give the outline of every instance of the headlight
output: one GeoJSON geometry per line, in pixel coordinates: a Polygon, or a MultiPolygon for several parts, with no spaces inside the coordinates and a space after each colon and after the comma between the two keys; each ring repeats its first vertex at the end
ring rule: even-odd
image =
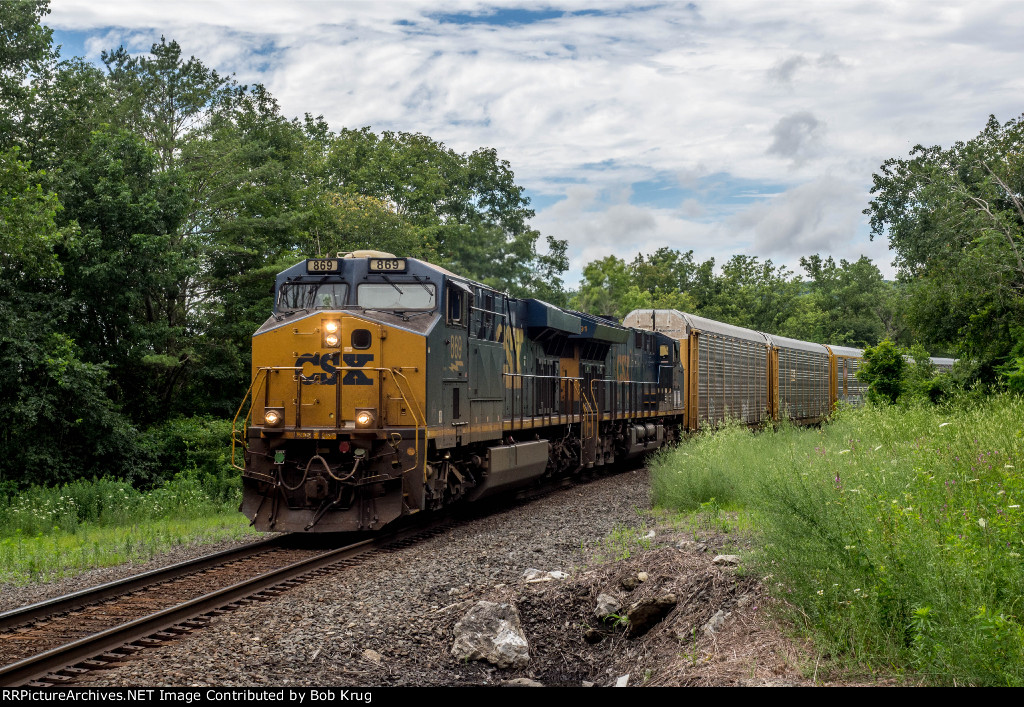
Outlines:
{"type": "Polygon", "coordinates": [[[284,417],[283,410],[279,409],[266,409],[264,413],[264,423],[269,427],[275,427],[279,426],[283,423],[284,417]]]}
{"type": "Polygon", "coordinates": [[[355,421],[357,428],[370,428],[375,426],[376,419],[375,410],[371,409],[356,410],[355,421]]]}
{"type": "Polygon", "coordinates": [[[323,334],[322,343],[324,348],[339,348],[341,331],[340,321],[336,320],[324,320],[322,323],[322,330],[323,334]]]}

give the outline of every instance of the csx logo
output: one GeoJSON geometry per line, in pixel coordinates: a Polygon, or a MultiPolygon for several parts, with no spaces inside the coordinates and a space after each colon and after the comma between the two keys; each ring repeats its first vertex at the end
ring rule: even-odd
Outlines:
{"type": "Polygon", "coordinates": [[[317,372],[307,376],[299,372],[302,385],[335,385],[338,379],[339,358],[344,362],[345,370],[341,381],[342,385],[373,385],[372,379],[360,370],[351,370],[361,368],[375,359],[373,354],[345,354],[334,353],[330,354],[303,354],[296,359],[295,367],[302,370],[307,363],[320,367],[323,372],[317,372]]]}

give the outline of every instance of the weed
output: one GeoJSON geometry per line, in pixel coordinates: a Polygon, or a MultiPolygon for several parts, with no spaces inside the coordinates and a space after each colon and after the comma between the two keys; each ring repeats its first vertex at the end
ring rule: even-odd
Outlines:
{"type": "Polygon", "coordinates": [[[822,429],[800,429],[786,423],[758,435],[728,425],[718,436],[698,435],[691,443],[657,458],[651,468],[656,504],[671,511],[685,511],[694,530],[725,530],[726,506],[747,520],[760,538],[760,550],[750,556],[759,572],[776,576],[771,585],[794,610],[793,620],[811,633],[823,654],[889,669],[901,666],[915,669],[927,682],[983,685],[1024,685],[1024,635],[1019,608],[1024,598],[1024,537],[1021,533],[1024,499],[1024,399],[1000,397],[987,401],[971,401],[934,406],[873,407],[844,411],[822,429]]]}

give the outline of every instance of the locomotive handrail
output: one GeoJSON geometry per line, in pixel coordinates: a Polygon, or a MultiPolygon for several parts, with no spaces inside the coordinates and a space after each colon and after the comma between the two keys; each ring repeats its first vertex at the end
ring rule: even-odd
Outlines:
{"type": "MultiPolygon", "coordinates": [[[[260,388],[256,387],[257,382],[262,379],[265,384],[270,371],[275,370],[302,370],[295,367],[268,366],[270,367],[260,367],[249,386],[232,421],[231,442],[231,464],[233,468],[244,470],[244,467],[235,463],[235,452],[236,444],[240,444],[244,450],[247,446],[244,438],[239,441],[238,437],[237,420],[251,395],[253,402],[260,388]]],[[[243,419],[243,434],[252,413],[252,404],[243,419]]]]}
{"type": "MultiPolygon", "coordinates": [[[[561,382],[576,383],[576,390],[579,391],[579,382],[584,379],[577,377],[503,372],[503,377],[516,378],[523,380],[528,379],[535,381],[542,380],[549,380],[559,382],[559,399],[564,401],[564,397],[561,393],[562,388],[561,382]]],[[[526,404],[524,392],[526,387],[520,385],[519,408],[519,429],[524,429],[525,410],[526,404]]],[[[512,429],[515,429],[516,414],[515,393],[516,387],[506,388],[506,395],[510,391],[512,395],[511,405],[511,416],[509,420],[512,424],[512,429]]],[[[556,414],[560,419],[563,414],[571,420],[576,414],[571,405],[574,400],[569,400],[570,407],[566,410],[557,412],[548,412],[545,416],[549,419],[556,414]]],[[[536,409],[536,399],[532,408],[536,409]]],[[[533,393],[536,397],[536,388],[533,393]]],[[[531,414],[531,418],[537,417],[531,414]]]]}
{"type": "MultiPolygon", "coordinates": [[[[419,462],[419,439],[420,419],[421,417],[425,436],[427,424],[424,411],[420,408],[419,403],[415,396],[414,390],[411,383],[402,371],[404,367],[395,367],[390,370],[396,375],[396,387],[403,400],[409,408],[414,411],[414,447],[415,453],[413,466],[407,470],[402,470],[402,474],[414,470],[419,462]],[[397,382],[399,375],[409,389],[409,392],[415,405],[410,405],[405,393],[397,382]]],[[[426,473],[426,464],[424,464],[423,474],[425,479],[426,473]]]]}

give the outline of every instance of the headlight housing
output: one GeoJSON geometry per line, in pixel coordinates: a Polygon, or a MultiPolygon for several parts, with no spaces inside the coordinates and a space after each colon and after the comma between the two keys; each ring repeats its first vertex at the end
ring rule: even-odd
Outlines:
{"type": "Polygon", "coordinates": [[[264,425],[268,427],[281,427],[284,423],[284,412],[283,408],[265,408],[263,416],[264,425]]]}
{"type": "Polygon", "coordinates": [[[376,424],[377,418],[376,409],[372,408],[357,408],[355,412],[355,425],[357,429],[371,429],[376,428],[376,424]]]}
{"type": "Polygon", "coordinates": [[[339,320],[323,320],[321,328],[322,334],[322,344],[323,348],[337,348],[340,346],[341,334],[341,324],[339,320]]]}

